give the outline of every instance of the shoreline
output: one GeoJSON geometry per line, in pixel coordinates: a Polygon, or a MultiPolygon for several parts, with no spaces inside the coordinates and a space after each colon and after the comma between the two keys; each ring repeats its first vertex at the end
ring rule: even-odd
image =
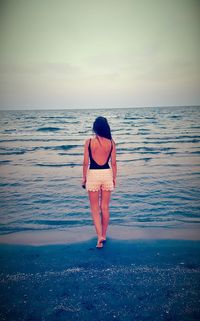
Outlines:
{"type": "MultiPolygon", "coordinates": [[[[95,230],[93,226],[86,226],[82,227],[70,228],[59,230],[23,231],[0,235],[0,244],[11,244],[40,246],[44,245],[63,244],[71,244],[88,241],[91,239],[96,237],[95,230]]],[[[114,240],[120,240],[118,241],[127,240],[166,240],[187,240],[200,241],[200,233],[198,228],[194,229],[160,228],[161,227],[153,228],[136,228],[121,226],[114,225],[110,225],[108,232],[108,237],[114,240]]]]}

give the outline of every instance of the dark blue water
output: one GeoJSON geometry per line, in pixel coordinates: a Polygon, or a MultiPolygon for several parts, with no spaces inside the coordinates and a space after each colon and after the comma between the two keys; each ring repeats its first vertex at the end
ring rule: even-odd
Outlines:
{"type": "Polygon", "coordinates": [[[199,200],[200,174],[200,107],[181,107],[169,108],[150,108],[91,110],[67,110],[1,111],[0,130],[0,173],[1,179],[0,210],[0,235],[28,230],[63,230],[73,227],[87,226],[92,224],[87,196],[86,192],[80,187],[82,171],[83,145],[85,140],[92,135],[91,129],[95,117],[101,115],[107,117],[112,129],[113,137],[117,145],[118,174],[117,187],[112,196],[110,209],[112,225],[135,227],[152,227],[198,229],[200,221],[200,204],[199,200]]]}

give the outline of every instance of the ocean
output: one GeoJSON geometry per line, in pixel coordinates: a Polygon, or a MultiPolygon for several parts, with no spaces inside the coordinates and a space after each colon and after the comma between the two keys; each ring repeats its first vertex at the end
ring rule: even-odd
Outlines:
{"type": "Polygon", "coordinates": [[[70,229],[81,231],[82,227],[93,225],[91,217],[87,192],[81,188],[83,152],[84,143],[87,138],[92,137],[92,124],[96,117],[101,115],[107,118],[110,124],[113,138],[116,142],[118,171],[116,190],[112,194],[110,206],[110,226],[116,227],[121,231],[126,227],[130,229],[141,229],[146,233],[150,228],[174,231],[182,230],[199,232],[200,222],[200,180],[200,107],[147,107],[141,108],[86,110],[34,110],[0,111],[0,183],[1,187],[0,198],[0,235],[6,235],[16,233],[41,231],[46,233],[50,231],[70,231],[70,229]]]}

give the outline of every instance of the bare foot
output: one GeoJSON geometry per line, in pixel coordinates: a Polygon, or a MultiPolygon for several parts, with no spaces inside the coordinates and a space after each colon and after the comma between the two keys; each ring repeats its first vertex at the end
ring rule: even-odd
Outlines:
{"type": "Polygon", "coordinates": [[[102,239],[98,239],[96,247],[98,248],[102,248],[103,246],[103,239],[101,238],[102,239]]]}

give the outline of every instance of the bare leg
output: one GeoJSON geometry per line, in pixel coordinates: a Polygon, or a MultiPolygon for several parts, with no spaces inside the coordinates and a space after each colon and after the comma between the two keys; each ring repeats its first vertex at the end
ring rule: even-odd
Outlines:
{"type": "Polygon", "coordinates": [[[104,191],[102,190],[101,198],[101,202],[102,220],[102,236],[105,241],[106,239],[106,234],[109,221],[110,216],[109,213],[109,205],[111,192],[109,191],[104,191]]]}
{"type": "Polygon", "coordinates": [[[99,247],[99,248],[103,246],[102,241],[102,226],[100,213],[99,200],[99,191],[95,192],[90,191],[88,192],[89,196],[90,204],[92,217],[94,222],[95,227],[98,239],[97,243],[97,247],[99,247]]]}

